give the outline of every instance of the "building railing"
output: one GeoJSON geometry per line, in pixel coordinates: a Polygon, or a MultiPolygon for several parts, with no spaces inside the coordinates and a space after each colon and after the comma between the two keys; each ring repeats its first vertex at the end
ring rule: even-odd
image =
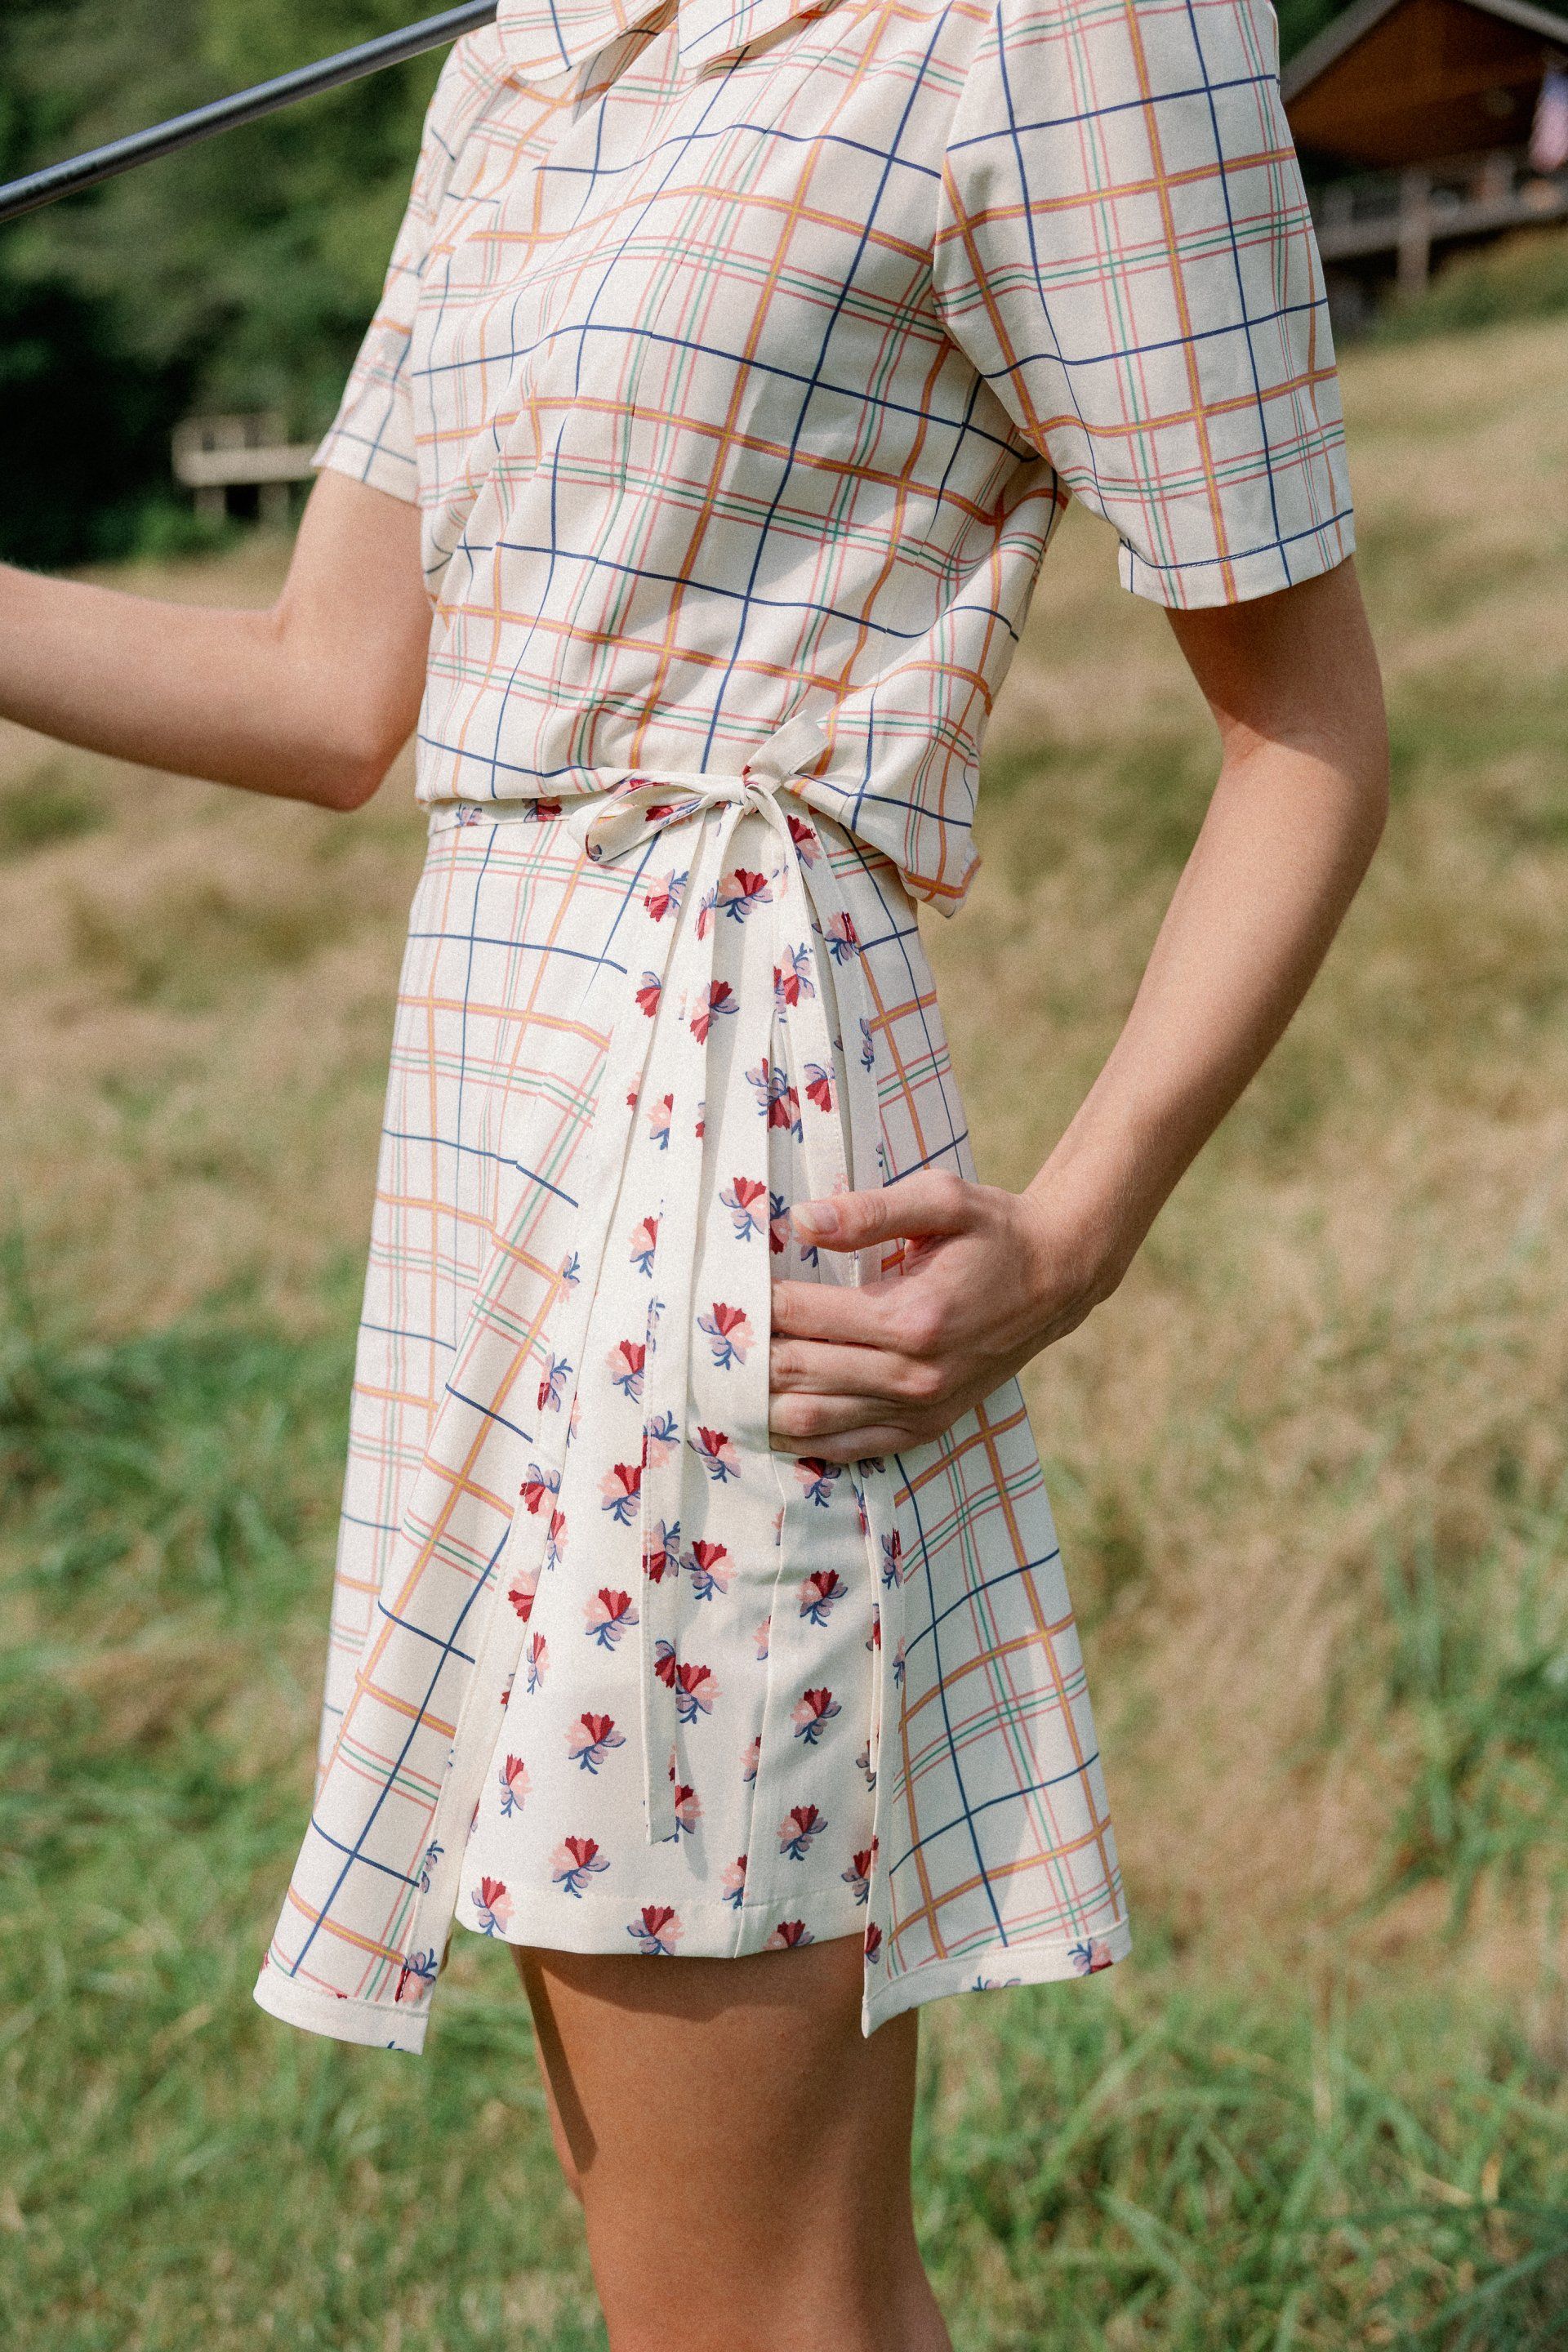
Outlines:
{"type": "Polygon", "coordinates": [[[1443,240],[1494,234],[1519,226],[1568,217],[1568,167],[1548,176],[1534,171],[1521,155],[1499,151],[1437,165],[1358,176],[1331,183],[1314,192],[1311,201],[1320,249],[1325,263],[1393,255],[1400,290],[1416,292],[1428,281],[1434,245],[1443,240]]]}

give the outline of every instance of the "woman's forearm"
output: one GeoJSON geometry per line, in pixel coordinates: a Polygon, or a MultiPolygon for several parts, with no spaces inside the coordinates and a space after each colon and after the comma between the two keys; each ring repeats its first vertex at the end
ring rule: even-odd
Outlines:
{"type": "Polygon", "coordinates": [[[1310,983],[1374,851],[1386,812],[1386,738],[1380,683],[1353,572],[1348,566],[1252,605],[1173,615],[1173,625],[1219,727],[1223,761],[1210,808],[1168,908],[1128,1019],[1094,1086],[1037,1175],[1021,1195],[932,1170],[884,1187],[796,1206],[795,1221],[819,1245],[837,1251],[907,1242],[898,1276],[853,1287],[781,1281],[774,1288],[770,1422],[775,1445],[847,1462],[937,1436],[1113,1292],[1168,1192],[1274,1045],[1310,983]]]}
{"type": "Polygon", "coordinates": [[[418,568],[417,518],[407,504],[338,477],[321,477],[310,497],[282,594],[266,611],[179,604],[0,565],[0,716],[65,742],[153,767],[331,806],[356,806],[373,792],[416,716],[430,614],[418,568]]]}

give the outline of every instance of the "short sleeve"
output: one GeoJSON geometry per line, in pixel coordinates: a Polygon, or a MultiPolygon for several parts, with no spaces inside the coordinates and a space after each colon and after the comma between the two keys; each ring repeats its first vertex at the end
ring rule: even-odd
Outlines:
{"type": "Polygon", "coordinates": [[[311,456],[313,467],[331,467],[411,502],[416,501],[418,478],[414,417],[406,361],[432,227],[449,179],[454,159],[455,102],[466,62],[460,43],[447,58],[425,114],[420,148],[405,209],[392,248],[381,297],[352,366],[333,421],[311,456]]]}
{"type": "Polygon", "coordinates": [[[959,98],[945,156],[934,257],[936,297],[946,331],[991,386],[1013,422],[1068,487],[1118,531],[1122,584],[1169,607],[1208,606],[1271,593],[1338,564],[1354,546],[1339,386],[1318,246],[1279,88],[1277,22],[1268,0],[998,0],[959,98]]]}

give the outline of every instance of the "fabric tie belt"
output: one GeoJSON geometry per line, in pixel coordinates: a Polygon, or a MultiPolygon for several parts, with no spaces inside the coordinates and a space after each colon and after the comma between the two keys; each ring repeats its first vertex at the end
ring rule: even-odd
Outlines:
{"type": "MultiPolygon", "coordinates": [[[[668,1104],[698,1105],[696,1129],[677,1138],[653,1245],[650,1313],[643,1364],[643,1440],[637,1504],[644,1574],[638,1616],[641,1759],[647,1843],[677,1835],[680,1541],[690,1483],[713,1474],[693,1456],[687,1425],[697,1318],[707,1072],[722,1017],[731,1069],[743,1072],[758,1101],[750,1165],[739,1170],[760,1213],[759,1276],[737,1307],[744,1353],[731,1353],[726,1428],[747,1451],[769,1452],[770,1225],[784,1208],[768,1186],[770,1129],[786,1126],[799,1141],[812,1199],[886,1181],[876,1084],[876,1040],[854,921],[833,873],[826,839],[811,820],[797,772],[824,740],[814,722],[793,721],[759,746],[737,774],[637,771],[568,809],[563,823],[595,866],[614,865],[661,836],[697,825],[686,874],[653,879],[673,919],[648,926],[648,968],[627,977],[627,1002],[613,1023],[580,1187],[580,1266],[595,1268],[608,1240],[634,1118],[668,1104]],[[744,927],[743,964],[757,984],[715,990],[715,950],[724,921],[744,927]]],[[[867,1279],[859,1252],[823,1255],[820,1277],[839,1284],[867,1279]]],[[[856,1471],[872,1598],[879,1597],[879,1549],[856,1471]]],[[[880,1660],[874,1654],[868,1765],[876,1773],[880,1724],[880,1660]]],[[[527,802],[468,804],[482,819],[531,813],[527,802]]],[[[565,1330],[549,1339],[552,1356],[568,1353],[565,1330]]],[[[582,1283],[584,1323],[595,1284],[582,1283]]]]}

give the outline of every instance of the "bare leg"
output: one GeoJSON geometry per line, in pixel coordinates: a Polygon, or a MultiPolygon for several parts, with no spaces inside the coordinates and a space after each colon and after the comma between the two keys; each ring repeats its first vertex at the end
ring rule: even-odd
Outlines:
{"type": "Polygon", "coordinates": [[[511,1947],[531,2007],[559,2155],[584,2209],[589,2249],[613,2352],[952,2352],[914,2240],[909,2172],[917,2032],[912,2011],[860,2034],[860,1939],[848,1937],[731,1960],[584,1955],[511,1947]]]}

